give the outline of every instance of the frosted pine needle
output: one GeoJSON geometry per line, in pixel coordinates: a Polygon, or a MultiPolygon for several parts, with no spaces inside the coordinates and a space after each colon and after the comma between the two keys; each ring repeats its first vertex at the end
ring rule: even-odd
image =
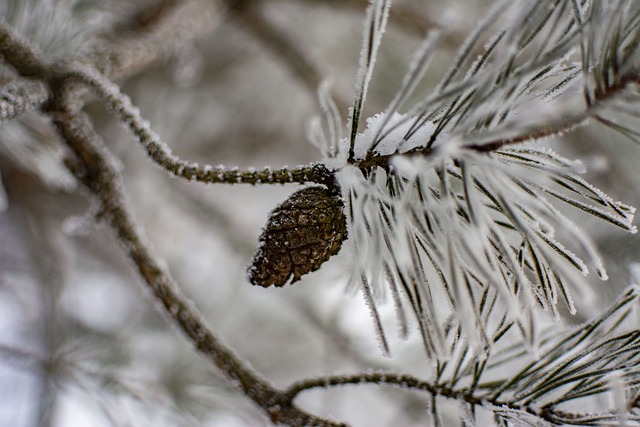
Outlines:
{"type": "Polygon", "coordinates": [[[390,291],[399,314],[401,329],[406,329],[405,309],[412,311],[429,357],[452,357],[447,331],[459,327],[476,352],[490,349],[494,337],[489,319],[515,325],[535,353],[538,340],[533,315],[538,308],[557,315],[561,304],[574,314],[578,306],[587,308],[594,298],[583,277],[593,273],[605,281],[607,273],[589,237],[571,220],[560,212],[559,206],[565,204],[635,234],[634,209],[609,197],[579,177],[585,167],[538,144],[522,145],[524,141],[560,134],[586,121],[587,112],[573,108],[585,68],[571,61],[581,38],[585,38],[582,15],[585,5],[575,9],[563,2],[549,1],[533,3],[507,2],[494,10],[465,43],[455,63],[435,91],[402,114],[398,110],[417,87],[436,45],[437,33],[427,37],[393,100],[384,112],[368,119],[366,129],[358,133],[360,117],[380,40],[385,27],[389,1],[376,1],[369,9],[350,124],[350,139],[337,140],[335,109],[324,91],[321,102],[329,130],[322,133],[317,122],[313,130],[314,138],[326,156],[326,165],[335,170],[343,192],[353,251],[356,255],[350,282],[361,285],[383,343],[387,343],[374,302],[390,291]],[[479,56],[471,58],[482,39],[488,41],[479,56]],[[488,300],[501,302],[485,306],[488,300]]]}

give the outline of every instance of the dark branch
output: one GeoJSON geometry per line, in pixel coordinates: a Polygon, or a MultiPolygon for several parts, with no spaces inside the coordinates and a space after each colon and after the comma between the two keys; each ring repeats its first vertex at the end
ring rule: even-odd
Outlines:
{"type": "MultiPolygon", "coordinates": [[[[514,145],[529,141],[534,141],[552,137],[572,130],[585,123],[589,116],[589,111],[582,111],[567,117],[563,117],[553,122],[535,124],[527,127],[514,129],[511,136],[507,137],[493,138],[479,134],[478,137],[479,142],[461,146],[460,148],[483,153],[494,152],[507,146],[514,145]]],[[[380,155],[369,153],[365,159],[361,160],[352,160],[351,163],[358,168],[369,170],[374,167],[378,166],[387,169],[389,168],[391,158],[395,156],[417,157],[415,156],[426,157],[433,156],[437,151],[437,147],[418,147],[407,152],[388,155],[380,155]]]]}
{"type": "Polygon", "coordinates": [[[64,75],[77,78],[94,89],[98,96],[104,100],[109,110],[114,111],[120,121],[128,126],[131,131],[154,162],[175,176],[189,180],[207,183],[216,183],[235,184],[239,183],[256,184],[315,183],[325,185],[334,194],[339,194],[339,188],[333,173],[320,163],[276,170],[268,168],[260,170],[249,170],[241,171],[236,168],[229,169],[221,166],[200,165],[183,160],[172,153],[170,149],[150,127],[148,123],[140,116],[137,108],[133,106],[130,99],[120,91],[119,87],[107,79],[94,69],[73,64],[69,69],[65,71],[64,75]]]}
{"type": "Polygon", "coordinates": [[[116,161],[95,132],[87,115],[80,110],[78,101],[68,99],[67,94],[74,92],[67,84],[61,83],[49,113],[60,134],[77,156],[77,161],[69,161],[70,169],[91,191],[101,201],[103,213],[110,223],[127,255],[133,262],[154,298],[160,302],[165,313],[193,344],[195,348],[218,368],[251,399],[269,415],[272,421],[293,426],[339,426],[344,425],[313,416],[292,405],[288,396],[272,386],[257,373],[249,368],[208,329],[196,308],[189,304],[170,275],[161,265],[139,232],[140,226],[136,224],[123,193],[121,180],[115,165],[116,161]]]}
{"type": "Polygon", "coordinates": [[[556,409],[552,404],[539,408],[526,405],[515,404],[507,400],[499,400],[495,398],[481,397],[464,388],[456,389],[444,384],[434,384],[409,375],[396,374],[383,372],[373,373],[339,376],[335,376],[305,380],[292,384],[285,392],[289,399],[294,400],[300,393],[313,389],[322,388],[326,389],[336,387],[352,385],[372,384],[385,385],[424,392],[436,397],[441,397],[467,403],[472,406],[485,407],[495,406],[528,413],[540,419],[557,425],[565,423],[569,420],[580,420],[585,414],[568,412],[556,409]]]}
{"type": "Polygon", "coordinates": [[[27,41],[23,39],[5,24],[0,25],[0,52],[5,62],[13,66],[20,75],[27,78],[46,78],[49,73],[49,68],[38,57],[38,53],[32,49],[27,41]]]}
{"type": "Polygon", "coordinates": [[[67,160],[68,169],[98,198],[102,206],[102,216],[108,220],[127,256],[134,264],[146,286],[165,313],[201,354],[208,359],[218,368],[248,397],[263,409],[275,423],[293,426],[323,426],[332,427],[345,425],[311,415],[295,406],[286,394],[272,386],[256,372],[247,366],[228,348],[224,345],[206,325],[201,315],[182,294],[169,272],[165,270],[144,239],[123,192],[121,178],[118,172],[117,162],[95,131],[89,118],[81,109],[82,103],[77,96],[81,89],[76,78],[59,76],[59,68],[46,66],[29,46],[10,31],[0,25],[0,40],[4,34],[9,40],[4,46],[10,46],[9,55],[3,55],[20,72],[31,75],[36,70],[44,76],[50,76],[51,100],[44,112],[50,116],[60,135],[76,157],[67,160]]]}

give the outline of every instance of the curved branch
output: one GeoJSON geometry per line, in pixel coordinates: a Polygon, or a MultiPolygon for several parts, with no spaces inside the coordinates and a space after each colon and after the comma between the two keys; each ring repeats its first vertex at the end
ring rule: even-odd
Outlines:
{"type": "MultiPolygon", "coordinates": [[[[243,393],[263,409],[275,423],[284,423],[291,426],[322,426],[333,427],[346,425],[321,418],[308,413],[295,406],[286,394],[270,385],[264,378],[241,361],[207,326],[202,316],[181,292],[175,281],[153,253],[141,233],[141,228],[136,222],[125,197],[117,162],[95,131],[89,118],[81,109],[82,104],[76,95],[80,93],[77,78],[60,76],[59,69],[47,65],[38,58],[38,54],[10,30],[0,25],[0,42],[4,37],[10,40],[4,45],[10,47],[5,57],[18,71],[30,75],[35,69],[44,76],[53,76],[49,82],[53,96],[45,111],[50,117],[59,134],[76,157],[67,161],[68,168],[101,202],[103,215],[108,220],[127,256],[134,264],[151,294],[162,305],[158,306],[185,335],[198,351],[225,374],[243,393]]],[[[145,123],[135,119],[134,131],[139,130],[143,136],[154,136],[145,123]]],[[[132,108],[122,113],[132,113],[132,108]]]]}
{"type": "Polygon", "coordinates": [[[182,294],[174,280],[157,259],[142,236],[123,193],[120,176],[117,171],[116,162],[95,132],[87,115],[81,111],[79,103],[66,95],[73,92],[68,82],[63,82],[56,88],[57,95],[52,104],[49,113],[62,138],[66,141],[77,157],[78,162],[69,162],[69,168],[80,181],[84,183],[101,202],[103,210],[125,251],[134,264],[154,298],[160,302],[164,312],[185,335],[198,351],[207,358],[269,415],[272,421],[293,426],[340,426],[344,425],[311,415],[293,405],[287,395],[272,386],[263,378],[245,364],[208,329],[202,316],[182,294]]]}
{"type": "Polygon", "coordinates": [[[305,380],[293,384],[284,392],[292,402],[301,392],[319,388],[330,388],[349,385],[370,384],[385,385],[425,392],[435,397],[441,397],[466,403],[473,406],[485,407],[488,411],[493,407],[523,412],[556,425],[564,424],[571,420],[579,420],[584,414],[568,412],[557,409],[552,405],[548,405],[538,408],[528,405],[520,405],[506,400],[504,401],[493,398],[480,397],[465,389],[456,389],[443,384],[434,384],[409,375],[380,372],[373,373],[339,376],[335,376],[305,380]]]}
{"type": "MultiPolygon", "coordinates": [[[[292,384],[285,392],[292,400],[301,393],[316,388],[328,388],[348,385],[371,384],[386,385],[426,392],[430,394],[458,400],[474,405],[482,405],[486,403],[495,403],[476,396],[463,390],[457,390],[441,385],[436,385],[409,375],[396,374],[384,372],[376,372],[372,373],[340,376],[335,376],[305,380],[292,384]]],[[[520,406],[513,409],[522,409],[520,406]]]]}

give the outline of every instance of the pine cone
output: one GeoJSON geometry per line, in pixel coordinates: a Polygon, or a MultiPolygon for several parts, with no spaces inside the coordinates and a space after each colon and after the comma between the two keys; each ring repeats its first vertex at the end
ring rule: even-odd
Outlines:
{"type": "Polygon", "coordinates": [[[339,252],[342,243],[347,236],[346,222],[341,199],[324,188],[315,186],[305,188],[294,193],[273,211],[260,238],[260,245],[248,270],[249,278],[252,284],[267,287],[272,285],[283,286],[288,282],[293,283],[299,280],[303,275],[316,270],[333,255],[339,252]]]}

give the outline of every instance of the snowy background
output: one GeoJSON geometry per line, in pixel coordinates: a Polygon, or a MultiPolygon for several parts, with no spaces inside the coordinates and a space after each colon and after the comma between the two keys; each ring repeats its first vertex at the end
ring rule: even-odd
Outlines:
{"type": "MultiPolygon", "coordinates": [[[[266,417],[195,353],[186,340],[159,315],[107,226],[90,220],[96,211],[81,190],[66,180],[59,165],[33,147],[53,136],[37,117],[24,117],[21,124],[0,124],[0,172],[8,206],[0,215],[0,426],[72,426],[150,425],[257,426],[270,425],[266,417]]],[[[290,288],[264,289],[251,286],[244,275],[269,212],[298,187],[294,186],[210,186],[173,179],[149,161],[135,141],[97,101],[87,107],[107,145],[120,158],[127,193],[145,233],[182,288],[228,345],[278,387],[303,378],[384,368],[426,376],[430,368],[415,330],[407,340],[399,340],[392,306],[381,305],[394,357],[381,357],[373,326],[360,293],[345,291],[353,256],[346,247],[319,270],[290,288]]],[[[320,159],[306,139],[305,130],[311,118],[319,113],[313,78],[305,79],[241,18],[221,11],[210,34],[166,63],[119,84],[178,156],[202,164],[250,167],[297,165],[320,159]]],[[[251,10],[290,39],[315,68],[317,75],[331,80],[343,117],[352,98],[366,1],[275,1],[255,2],[251,10]]],[[[397,1],[392,12],[365,110],[365,118],[378,113],[390,101],[417,46],[432,22],[448,21],[448,32],[422,90],[427,91],[448,67],[447,60],[491,2],[397,1]]],[[[149,2],[57,0],[0,0],[0,10],[12,26],[47,54],[57,56],[71,51],[89,34],[97,36],[116,25],[124,25],[149,2]],[[76,29],[80,34],[53,40],[50,35],[76,29]]],[[[371,386],[305,393],[299,403],[310,411],[361,426],[400,426],[424,423],[428,398],[417,393],[371,386]]],[[[549,142],[558,152],[586,163],[591,181],[616,199],[639,207],[638,147],[602,127],[590,126],[549,142]]],[[[598,244],[609,270],[610,281],[593,283],[605,305],[627,284],[627,264],[638,259],[638,239],[585,217],[577,219],[598,244]]]]}

